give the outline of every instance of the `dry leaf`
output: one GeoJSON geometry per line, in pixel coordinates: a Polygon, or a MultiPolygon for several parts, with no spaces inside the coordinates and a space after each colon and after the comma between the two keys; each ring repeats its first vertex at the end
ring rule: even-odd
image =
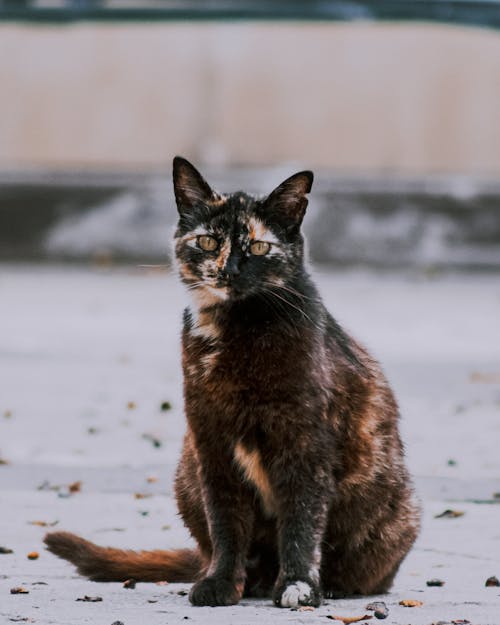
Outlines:
{"type": "Polygon", "coordinates": [[[500,384],[500,373],[488,372],[472,372],[469,377],[470,382],[474,383],[495,384],[500,384]]]}
{"type": "Polygon", "coordinates": [[[23,587],[16,587],[10,589],[10,594],[29,594],[29,590],[23,587]]]}
{"type": "Polygon", "coordinates": [[[436,514],[434,518],[457,518],[462,516],[466,513],[465,512],[456,510],[448,509],[437,515],[436,514]]]}
{"type": "Polygon", "coordinates": [[[423,604],[423,602],[418,600],[411,599],[407,599],[399,602],[399,605],[401,605],[405,607],[421,607],[423,604]]]}
{"type": "Polygon", "coordinates": [[[366,615],[352,617],[333,615],[328,615],[329,619],[342,621],[345,625],[351,624],[349,623],[354,623],[365,620],[371,619],[372,617],[371,615],[365,614],[366,615]]]}
{"type": "Polygon", "coordinates": [[[135,589],[136,587],[136,580],[134,579],[127,579],[123,584],[123,588],[130,589],[135,589]]]}
{"type": "Polygon", "coordinates": [[[35,551],[34,551],[27,554],[27,558],[30,560],[35,560],[39,558],[39,553],[35,551]]]}
{"type": "Polygon", "coordinates": [[[158,477],[156,476],[148,476],[146,479],[147,483],[156,483],[158,481],[158,477]]]}
{"type": "Polygon", "coordinates": [[[152,497],[152,494],[148,493],[135,493],[134,495],[135,499],[141,500],[139,499],[144,499],[152,497]]]}
{"type": "Polygon", "coordinates": [[[40,520],[36,520],[27,522],[31,525],[42,527],[52,527],[58,524],[60,522],[57,520],[52,522],[48,522],[40,520]]]}
{"type": "Polygon", "coordinates": [[[440,587],[444,586],[445,582],[443,580],[437,579],[426,580],[426,585],[429,587],[440,587]]]}
{"type": "Polygon", "coordinates": [[[75,481],[68,486],[68,489],[70,493],[76,493],[81,491],[82,482],[80,481],[75,481]]]}

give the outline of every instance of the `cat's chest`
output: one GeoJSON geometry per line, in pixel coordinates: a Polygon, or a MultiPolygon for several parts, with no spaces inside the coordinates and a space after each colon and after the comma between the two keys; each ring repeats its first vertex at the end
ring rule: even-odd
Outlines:
{"type": "Polygon", "coordinates": [[[184,375],[188,384],[202,388],[216,389],[218,393],[239,391],[257,393],[261,397],[282,387],[292,385],[301,380],[310,367],[306,337],[293,337],[270,324],[262,324],[254,326],[242,323],[231,326],[222,326],[205,319],[204,322],[185,326],[183,337],[183,353],[184,375]]]}

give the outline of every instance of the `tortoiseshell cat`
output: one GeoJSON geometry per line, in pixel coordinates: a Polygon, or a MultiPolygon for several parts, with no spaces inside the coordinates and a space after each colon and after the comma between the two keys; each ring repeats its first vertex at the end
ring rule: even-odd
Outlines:
{"type": "Polygon", "coordinates": [[[64,531],[48,534],[45,541],[52,552],[73,562],[80,572],[94,580],[194,581],[189,600],[196,605],[227,605],[237,603],[242,596],[271,596],[277,606],[319,605],[322,596],[387,592],[398,569],[418,533],[419,513],[403,458],[396,403],[378,364],[331,318],[305,268],[301,227],[314,174],[305,170],[287,179],[265,199],[256,199],[240,192],[229,195],[216,194],[188,160],[174,158],[174,189],[180,217],[175,238],[181,278],[193,295],[193,306],[184,313],[183,358],[187,431],[175,483],[179,511],[199,547],[195,550],[136,552],[100,547],[64,531]]]}

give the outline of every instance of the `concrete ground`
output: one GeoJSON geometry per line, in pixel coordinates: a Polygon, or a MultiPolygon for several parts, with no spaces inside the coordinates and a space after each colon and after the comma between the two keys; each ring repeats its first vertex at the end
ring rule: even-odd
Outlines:
{"type": "MultiPolygon", "coordinates": [[[[0,265],[0,460],[0,546],[14,551],[0,556],[0,623],[31,622],[42,625],[140,623],[151,625],[191,621],[195,623],[297,623],[323,621],[326,616],[368,616],[366,597],[327,602],[315,611],[278,610],[268,601],[246,600],[230,608],[193,608],[187,600],[188,585],[138,584],[135,589],[124,589],[121,584],[95,584],[76,575],[72,567],[43,550],[42,537],[49,527],[74,531],[103,544],[139,548],[186,546],[190,540],[178,517],[172,495],[172,480],[183,430],[179,344],[180,314],[186,297],[171,274],[141,269],[115,270],[4,265],[0,265]],[[100,602],[76,601],[86,595],[102,597],[100,602]],[[11,587],[25,587],[29,594],[10,594],[11,587]],[[81,481],[80,490],[71,494],[67,486],[81,481]],[[38,560],[27,559],[33,550],[39,553],[38,560]],[[172,407],[162,410],[165,401],[172,407]]],[[[382,361],[400,402],[408,460],[425,511],[421,536],[400,570],[390,594],[372,599],[385,601],[389,609],[388,624],[415,625],[458,621],[481,625],[500,625],[500,587],[485,587],[486,578],[500,574],[500,282],[497,276],[478,275],[437,277],[348,273],[317,276],[330,311],[382,361]],[[398,603],[408,598],[424,602],[421,607],[403,607],[398,603]],[[464,514],[453,518],[435,518],[448,508],[464,514]],[[445,582],[443,587],[428,587],[425,583],[436,577],[445,582]]]]}

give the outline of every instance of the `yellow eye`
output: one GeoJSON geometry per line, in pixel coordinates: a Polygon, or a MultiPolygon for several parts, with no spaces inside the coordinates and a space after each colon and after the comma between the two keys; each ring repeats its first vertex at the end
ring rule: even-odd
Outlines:
{"type": "Polygon", "coordinates": [[[250,250],[253,255],[266,255],[269,251],[271,247],[270,243],[263,241],[254,241],[250,246],[250,250]]]}
{"type": "Polygon", "coordinates": [[[198,237],[197,242],[199,247],[205,251],[215,251],[218,247],[218,241],[213,237],[207,235],[203,235],[198,237]]]}

